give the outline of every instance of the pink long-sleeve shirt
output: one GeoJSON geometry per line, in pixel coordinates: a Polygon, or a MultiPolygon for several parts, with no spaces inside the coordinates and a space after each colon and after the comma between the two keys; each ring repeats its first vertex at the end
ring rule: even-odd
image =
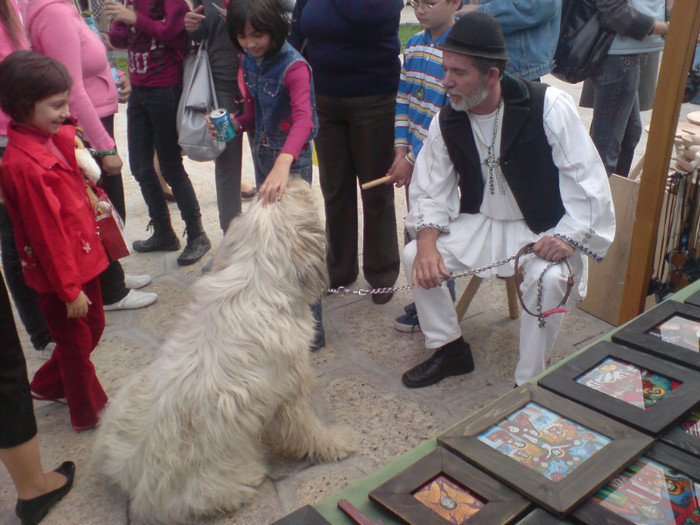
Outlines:
{"type": "MultiPolygon", "coordinates": [[[[291,154],[296,161],[300,153],[306,144],[310,133],[313,129],[313,111],[311,105],[311,95],[310,91],[311,73],[307,64],[302,61],[298,61],[288,68],[284,78],[284,85],[289,93],[291,109],[291,126],[281,152],[291,154]]],[[[242,131],[255,130],[254,101],[244,82],[240,82],[245,105],[245,113],[235,119],[242,131]]]]}
{"type": "Polygon", "coordinates": [[[118,110],[118,93],[110,69],[105,47],[101,40],[83,19],[74,6],[66,0],[25,0],[23,7],[24,21],[34,50],[58,61],[65,65],[74,80],[69,104],[72,116],[76,118],[92,147],[98,150],[111,150],[115,148],[115,143],[103,126],[100,119],[115,114],[118,110]]]}
{"type": "MultiPolygon", "coordinates": [[[[17,41],[19,45],[15,45],[10,35],[2,24],[0,24],[0,61],[13,52],[18,50],[25,49],[29,47],[27,39],[23,30],[19,27],[16,35],[17,41]]],[[[7,132],[10,118],[0,110],[0,136],[7,136],[7,132]]],[[[19,21],[19,11],[15,0],[9,0],[11,7],[15,10],[19,21]]]]}
{"type": "Polygon", "coordinates": [[[130,80],[133,85],[148,87],[167,87],[179,84],[182,80],[182,64],[188,37],[184,29],[184,16],[191,10],[184,0],[121,0],[124,5],[136,13],[137,19],[133,26],[119,22],[114,23],[108,35],[112,44],[116,47],[127,49],[130,80]]]}

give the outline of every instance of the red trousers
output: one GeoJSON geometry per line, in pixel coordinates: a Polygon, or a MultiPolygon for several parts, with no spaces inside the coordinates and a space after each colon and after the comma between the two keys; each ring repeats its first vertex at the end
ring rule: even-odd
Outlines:
{"type": "Polygon", "coordinates": [[[106,406],[107,396],[98,379],[93,365],[90,360],[90,355],[97,345],[103,332],[105,324],[100,288],[98,277],[82,285],[82,289],[92,302],[86,316],[81,318],[67,318],[67,305],[54,294],[39,294],[38,302],[52,337],[56,343],[56,348],[50,360],[37,371],[31,383],[32,392],[48,399],[66,398],[73,427],[78,430],[94,427],[97,423],[99,412],[106,406]]]}

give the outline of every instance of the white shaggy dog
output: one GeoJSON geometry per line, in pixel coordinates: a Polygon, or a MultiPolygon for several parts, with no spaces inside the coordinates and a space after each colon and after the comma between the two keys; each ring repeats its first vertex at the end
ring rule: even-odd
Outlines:
{"type": "Polygon", "coordinates": [[[314,322],[310,308],[327,284],[325,260],[325,237],[308,184],[298,179],[290,181],[282,201],[265,207],[258,201],[248,212],[233,221],[215,257],[211,272],[197,281],[192,290],[194,300],[179,321],[154,362],[130,378],[109,403],[102,416],[94,444],[93,459],[98,470],[113,480],[130,496],[132,515],[147,522],[180,523],[194,516],[235,509],[253,497],[266,472],[265,457],[267,453],[294,458],[308,457],[313,461],[333,461],[346,457],[352,449],[350,430],[322,425],[309,403],[314,374],[309,362],[309,350],[314,334],[314,322]]]}

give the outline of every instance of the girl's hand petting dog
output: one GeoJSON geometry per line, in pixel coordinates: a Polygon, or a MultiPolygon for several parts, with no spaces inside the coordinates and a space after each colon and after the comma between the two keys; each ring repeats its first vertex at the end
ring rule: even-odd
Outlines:
{"type": "Polygon", "coordinates": [[[294,161],[293,155],[282,152],[276,159],[273,167],[258,190],[258,200],[262,199],[264,206],[268,204],[273,203],[282,199],[283,194],[288,182],[290,168],[294,161]]]}

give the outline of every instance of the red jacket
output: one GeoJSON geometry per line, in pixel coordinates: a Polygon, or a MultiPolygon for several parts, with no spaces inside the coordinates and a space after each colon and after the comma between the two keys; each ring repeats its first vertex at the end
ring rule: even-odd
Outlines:
{"type": "Polygon", "coordinates": [[[56,293],[63,302],[75,301],[81,290],[81,285],[99,275],[107,266],[108,260],[98,234],[95,214],[87,196],[84,180],[76,163],[74,147],[75,128],[71,125],[63,125],[51,139],[71,165],[67,165],[54,154],[24,127],[13,122],[8,129],[8,145],[0,165],[0,185],[15,233],[15,240],[20,256],[26,283],[40,293],[56,293]]]}

